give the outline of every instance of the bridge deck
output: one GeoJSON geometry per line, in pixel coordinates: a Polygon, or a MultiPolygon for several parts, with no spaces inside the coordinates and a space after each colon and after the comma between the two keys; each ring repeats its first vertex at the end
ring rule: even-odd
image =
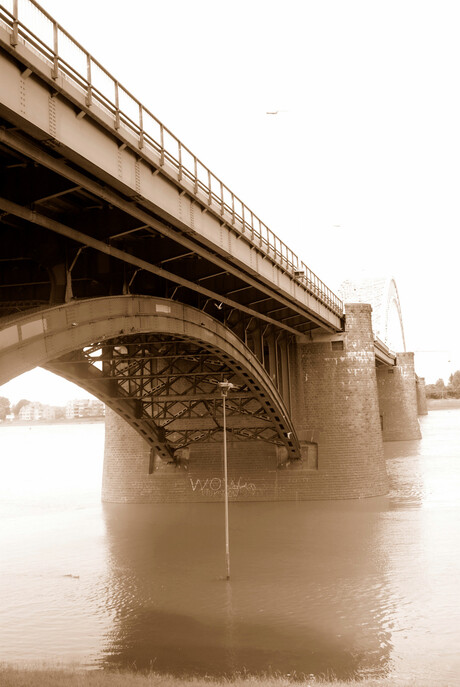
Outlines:
{"type": "Polygon", "coordinates": [[[129,246],[118,258],[136,269],[148,270],[133,249],[134,241],[142,245],[142,256],[162,277],[183,288],[194,288],[201,295],[238,308],[300,335],[318,327],[337,332],[342,328],[342,303],[303,262],[234,194],[208,168],[68,34],[32,0],[22,0],[15,5],[17,16],[0,7],[0,54],[2,77],[0,112],[5,124],[0,139],[10,170],[19,165],[9,174],[16,188],[26,189],[31,176],[30,163],[41,165],[42,187],[38,196],[26,191],[19,195],[7,189],[0,206],[17,224],[35,224],[113,256],[120,241],[129,246]],[[109,219],[110,231],[103,234],[90,221],[91,231],[82,232],[75,221],[78,207],[92,208],[96,202],[107,215],[117,215],[109,219]],[[185,269],[191,278],[183,280],[184,263],[190,255],[199,256],[210,269],[196,275],[185,269]],[[169,251],[162,251],[160,262],[149,257],[158,250],[158,235],[169,239],[169,251]],[[41,19],[37,26],[23,24],[23,17],[30,21],[25,10],[33,6],[41,19]],[[155,244],[146,253],[147,237],[155,244]],[[78,239],[72,231],[80,230],[78,239]]]}

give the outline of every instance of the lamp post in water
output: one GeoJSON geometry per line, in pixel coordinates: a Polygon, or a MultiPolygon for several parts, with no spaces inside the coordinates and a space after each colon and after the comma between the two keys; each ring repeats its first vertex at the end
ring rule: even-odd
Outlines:
{"type": "Polygon", "coordinates": [[[226,564],[227,580],[230,580],[230,563],[229,540],[229,528],[228,505],[228,481],[227,458],[227,446],[226,423],[226,398],[230,390],[236,386],[227,380],[217,383],[221,391],[223,407],[223,437],[224,459],[224,474],[225,496],[225,536],[226,558],[226,564]]]}

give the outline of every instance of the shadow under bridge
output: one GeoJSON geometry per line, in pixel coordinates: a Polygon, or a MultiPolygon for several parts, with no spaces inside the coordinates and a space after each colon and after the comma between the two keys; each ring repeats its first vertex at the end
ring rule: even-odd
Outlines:
{"type": "Polygon", "coordinates": [[[212,317],[192,307],[167,299],[127,295],[79,301],[45,310],[9,323],[9,328],[18,326],[18,339],[22,332],[35,332],[39,335],[22,339],[4,361],[13,371],[15,352],[22,365],[16,372],[39,365],[81,386],[97,397],[124,419],[149,442],[155,454],[168,461],[180,460],[181,450],[199,442],[221,442],[223,417],[222,399],[218,383],[227,380],[236,386],[226,398],[227,428],[233,440],[266,442],[285,447],[289,458],[299,458],[299,444],[285,404],[269,373],[249,348],[229,329],[212,317]]]}

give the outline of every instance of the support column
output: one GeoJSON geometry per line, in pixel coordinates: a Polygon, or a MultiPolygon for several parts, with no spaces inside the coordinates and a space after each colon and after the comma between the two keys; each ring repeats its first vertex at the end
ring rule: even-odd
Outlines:
{"type": "Polygon", "coordinates": [[[121,417],[106,406],[104,462],[102,484],[102,500],[106,502],[133,503],[152,502],[152,482],[148,479],[151,449],[147,441],[137,432],[121,417]]]}
{"type": "MultiPolygon", "coordinates": [[[[173,460],[166,462],[158,458],[152,461],[150,446],[123,418],[107,408],[102,495],[103,502],[128,503],[142,503],[221,502],[224,496],[223,451],[222,439],[215,443],[200,443],[189,449],[178,449],[173,460]]],[[[279,452],[276,446],[261,441],[243,442],[228,440],[228,492],[231,501],[270,501],[296,497],[295,489],[278,488],[278,476],[279,452]]]]}
{"type": "Polygon", "coordinates": [[[418,415],[427,415],[428,413],[426,396],[426,392],[425,379],[420,377],[416,376],[416,381],[417,403],[418,415]]]}
{"type": "Polygon", "coordinates": [[[380,412],[382,423],[383,441],[396,441],[420,439],[421,435],[417,414],[417,402],[416,379],[414,364],[414,353],[397,353],[396,365],[392,367],[380,367],[377,372],[380,412]]]}
{"type": "MultiPolygon", "coordinates": [[[[346,306],[346,328],[344,333],[325,335],[316,341],[291,344],[288,364],[291,383],[293,420],[301,445],[302,460],[290,461],[282,448],[262,441],[232,442],[228,444],[230,499],[235,500],[282,500],[345,499],[384,495],[388,490],[383,450],[370,305],[354,304],[346,306]]],[[[223,487],[221,438],[217,436],[215,443],[193,445],[189,452],[177,452],[173,461],[151,461],[150,444],[119,416],[107,409],[105,455],[102,498],[106,501],[139,503],[151,502],[214,501],[220,499],[223,487]]]]}
{"type": "Polygon", "coordinates": [[[298,498],[315,499],[342,499],[368,497],[385,494],[388,489],[380,421],[373,335],[371,317],[371,306],[366,304],[346,304],[346,327],[345,334],[327,337],[312,343],[293,345],[293,417],[302,448],[304,468],[307,480],[298,498]],[[308,454],[316,452],[316,469],[312,469],[308,454]]]}

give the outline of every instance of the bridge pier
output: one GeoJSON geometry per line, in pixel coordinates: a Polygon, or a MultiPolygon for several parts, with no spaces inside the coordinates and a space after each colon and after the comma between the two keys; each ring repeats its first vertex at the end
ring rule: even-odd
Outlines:
{"type": "Polygon", "coordinates": [[[139,503],[151,501],[151,489],[147,478],[150,464],[151,448],[147,441],[122,418],[106,406],[104,460],[102,483],[102,500],[108,502],[125,503],[123,502],[139,503]]]}
{"type": "Polygon", "coordinates": [[[374,306],[376,345],[371,320],[371,305],[348,304],[344,330],[342,301],[207,168],[173,136],[166,149],[162,125],[144,130],[155,118],[140,103],[134,128],[120,127],[119,82],[106,72],[108,90],[102,101],[91,84],[91,55],[86,53],[84,70],[59,52],[61,27],[49,17],[45,18],[53,45],[39,44],[25,29],[28,20],[16,6],[15,16],[4,14],[0,32],[0,71],[5,87],[1,89],[0,166],[6,181],[0,200],[4,277],[0,297],[0,376],[4,381],[39,364],[69,377],[117,409],[136,430],[108,410],[106,436],[103,497],[107,501],[214,500],[222,487],[222,415],[217,384],[227,379],[241,392],[232,404],[228,434],[231,498],[258,500],[353,498],[383,494],[387,488],[380,421],[382,415],[386,439],[419,438],[413,359],[402,353],[393,371],[375,369],[376,362],[393,364],[388,335],[400,324],[397,348],[405,349],[399,298],[394,280],[377,280],[360,286],[348,283],[349,300],[366,299],[374,306]],[[156,145],[142,146],[146,134],[156,145]],[[25,28],[17,42],[18,23],[25,28]],[[49,54],[55,56],[50,74],[49,54]]]}
{"type": "MultiPolygon", "coordinates": [[[[229,491],[230,500],[259,501],[363,498],[387,493],[387,482],[380,422],[370,305],[346,305],[346,329],[344,334],[325,336],[324,340],[294,344],[290,364],[295,425],[301,446],[302,460],[290,461],[284,447],[261,441],[232,441],[231,432],[228,437],[229,491]]],[[[222,499],[224,486],[223,477],[222,434],[216,435],[217,442],[199,443],[176,452],[175,459],[168,463],[152,456],[149,444],[119,416],[107,410],[105,457],[102,497],[105,501],[130,502],[157,502],[218,501],[222,499]]]]}
{"type": "Polygon", "coordinates": [[[305,344],[298,343],[295,349],[295,368],[291,378],[296,380],[294,411],[294,423],[303,446],[313,441],[317,446],[317,469],[310,473],[305,498],[339,499],[369,497],[385,494],[388,488],[380,424],[373,336],[371,317],[371,306],[366,304],[347,304],[345,308],[346,318],[345,333],[305,344]]]}
{"type": "Polygon", "coordinates": [[[420,377],[416,376],[416,381],[417,403],[418,415],[424,415],[428,414],[426,395],[425,379],[420,377]]]}
{"type": "Polygon", "coordinates": [[[417,416],[418,412],[416,381],[413,353],[397,353],[396,366],[379,368],[377,372],[379,399],[383,441],[396,441],[417,439],[421,438],[420,428],[417,416]]]}
{"type": "MultiPolygon", "coordinates": [[[[189,449],[178,449],[173,460],[167,462],[152,454],[149,444],[121,417],[107,408],[106,413],[106,433],[102,493],[102,500],[106,502],[141,503],[213,502],[222,500],[224,491],[222,435],[219,442],[199,443],[189,449]]],[[[277,470],[285,454],[277,446],[261,441],[244,442],[228,439],[229,495],[231,500],[262,501],[284,499],[283,485],[278,483],[279,476],[283,479],[284,473],[277,470]]]]}

